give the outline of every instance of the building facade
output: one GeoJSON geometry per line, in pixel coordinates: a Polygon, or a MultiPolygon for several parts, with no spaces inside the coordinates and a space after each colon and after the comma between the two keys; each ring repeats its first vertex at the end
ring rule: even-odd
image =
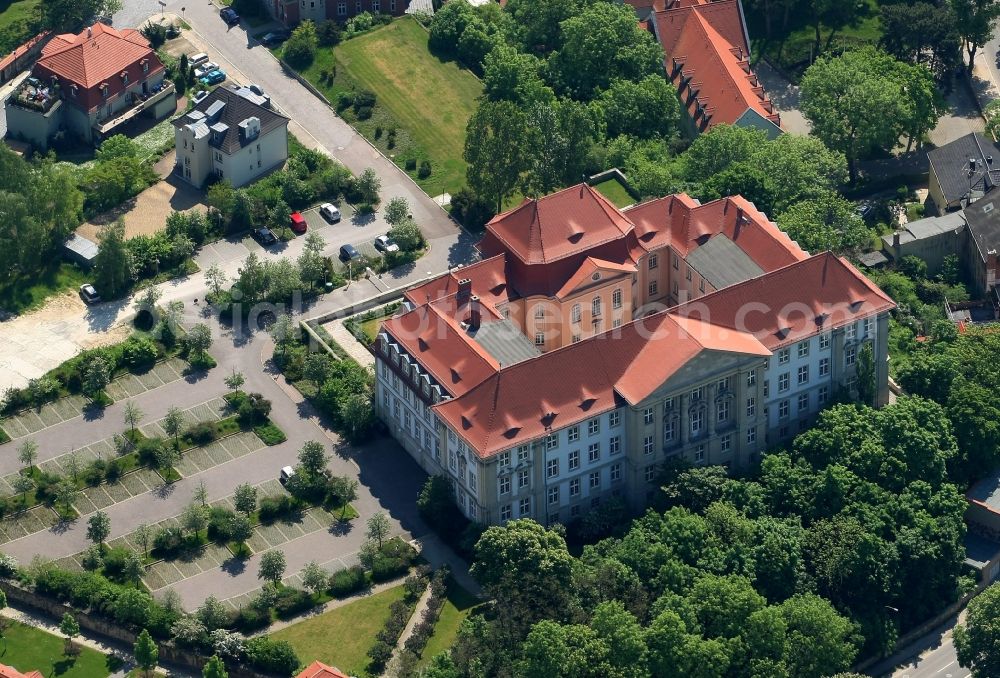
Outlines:
{"type": "Polygon", "coordinates": [[[98,143],[103,139],[118,132],[121,125],[142,114],[160,119],[174,112],[176,105],[174,85],[165,79],[165,68],[147,40],[135,29],[117,30],[98,22],[77,35],[69,34],[57,35],[45,44],[29,78],[6,100],[7,130],[12,136],[29,141],[39,148],[47,148],[53,136],[62,130],[87,143],[98,143]]]}
{"type": "Polygon", "coordinates": [[[328,20],[345,21],[364,12],[389,14],[393,16],[402,16],[410,6],[410,0],[262,0],[264,6],[272,18],[290,28],[306,20],[317,22],[328,20]]]}
{"type": "Polygon", "coordinates": [[[375,343],[377,412],[397,440],[427,472],[451,477],[460,509],[472,520],[493,524],[524,516],[544,522],[568,522],[611,497],[622,497],[635,511],[644,507],[655,489],[657,468],[670,457],[742,470],[759,461],[762,450],[802,431],[835,395],[858,395],[858,357],[867,344],[872,349],[876,405],[887,403],[888,314],[895,304],[846,261],[828,252],[809,256],[744,199],[731,197],[702,205],[681,194],[620,211],[585,184],[533,201],[492,219],[479,246],[485,259],[407,291],[402,311],[385,323],[375,343]]]}
{"type": "Polygon", "coordinates": [[[234,187],[240,187],[284,164],[288,156],[287,132],[288,118],[257,104],[227,88],[217,88],[187,113],[174,120],[176,156],[175,173],[193,185],[200,187],[211,177],[229,180],[234,187]]]}

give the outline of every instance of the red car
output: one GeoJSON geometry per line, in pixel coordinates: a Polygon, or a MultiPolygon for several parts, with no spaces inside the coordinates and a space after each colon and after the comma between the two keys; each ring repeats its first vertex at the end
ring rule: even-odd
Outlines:
{"type": "Polygon", "coordinates": [[[303,216],[298,212],[293,212],[290,216],[290,227],[292,231],[298,234],[304,234],[307,230],[307,224],[303,216]]]}

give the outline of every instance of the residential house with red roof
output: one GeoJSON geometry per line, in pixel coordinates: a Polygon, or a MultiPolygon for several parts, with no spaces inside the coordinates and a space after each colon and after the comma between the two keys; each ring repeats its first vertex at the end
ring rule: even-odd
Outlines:
{"type": "Polygon", "coordinates": [[[298,674],[296,678],[349,678],[349,676],[336,668],[325,664],[317,660],[315,661],[298,674]]]}
{"type": "Polygon", "coordinates": [[[164,79],[166,69],[147,40],[135,29],[115,29],[99,22],[77,34],[63,34],[53,37],[44,47],[31,75],[6,102],[8,133],[44,149],[58,132],[63,131],[87,143],[96,143],[118,132],[121,125],[143,114],[159,119],[173,113],[176,107],[176,97],[173,84],[164,79]]]}
{"type": "Polygon", "coordinates": [[[24,673],[11,666],[0,664],[0,678],[44,678],[44,674],[37,670],[34,670],[24,673]]]}
{"type": "Polygon", "coordinates": [[[781,133],[780,116],[750,66],[750,47],[741,0],[625,0],[635,8],[643,24],[653,32],[664,51],[664,66],[667,78],[675,85],[692,132],[702,132],[719,123],[760,128],[773,137],[781,133]]]}
{"type": "Polygon", "coordinates": [[[451,477],[459,507],[470,519],[490,524],[527,516],[543,522],[567,522],[614,496],[621,497],[638,511],[654,492],[657,468],[670,457],[742,470],[757,462],[763,449],[801,432],[838,393],[858,397],[858,364],[864,345],[873,347],[876,405],[888,402],[888,316],[895,303],[844,259],[828,252],[809,255],[742,197],[729,197],[703,204],[685,195],[672,195],[620,210],[583,183],[523,204],[490,220],[479,246],[483,259],[408,290],[401,311],[384,323],[372,348],[376,358],[376,410],[394,436],[429,473],[451,477]]]}

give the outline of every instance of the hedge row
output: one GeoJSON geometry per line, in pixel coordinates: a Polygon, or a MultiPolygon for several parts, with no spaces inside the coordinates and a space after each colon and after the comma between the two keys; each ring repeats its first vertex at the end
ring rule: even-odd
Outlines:
{"type": "Polygon", "coordinates": [[[414,610],[419,599],[428,583],[426,567],[410,577],[404,582],[404,598],[391,604],[389,616],[376,637],[376,641],[367,654],[371,660],[368,669],[372,674],[381,674],[391,657],[396,644],[414,610]]]}

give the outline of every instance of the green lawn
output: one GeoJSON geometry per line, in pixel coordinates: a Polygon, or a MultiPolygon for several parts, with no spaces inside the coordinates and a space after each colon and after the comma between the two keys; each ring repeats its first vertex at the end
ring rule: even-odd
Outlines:
{"type": "Polygon", "coordinates": [[[414,19],[406,17],[371,32],[346,41],[331,50],[319,50],[315,62],[302,73],[335,105],[341,92],[362,89],[369,89],[377,95],[377,106],[371,120],[358,121],[351,108],[341,112],[344,118],[399,165],[404,167],[406,159],[430,160],[433,174],[420,180],[414,170],[408,173],[432,196],[444,192],[455,193],[465,185],[466,164],[462,158],[467,122],[477,107],[476,100],[483,88],[477,78],[454,62],[440,60],[428,51],[428,34],[414,19]],[[397,131],[395,147],[388,148],[387,131],[395,127],[397,131]],[[332,81],[321,76],[336,67],[336,74],[332,81]]]}
{"type": "Polygon", "coordinates": [[[592,186],[594,188],[618,207],[621,208],[634,204],[636,201],[628,192],[622,184],[616,178],[611,178],[592,186]]]}
{"type": "Polygon", "coordinates": [[[120,668],[120,660],[112,656],[108,656],[88,648],[81,648],[81,652],[76,658],[69,658],[63,655],[64,643],[63,639],[36,628],[11,621],[5,633],[6,643],[0,643],[0,663],[12,666],[22,672],[37,670],[48,677],[57,676],[64,678],[104,678],[120,668]]]}
{"type": "Polygon", "coordinates": [[[32,36],[30,25],[36,19],[41,0],[0,0],[0,53],[5,55],[32,36]]]}
{"type": "Polygon", "coordinates": [[[448,595],[433,633],[424,649],[420,662],[421,667],[426,666],[435,655],[451,647],[455,642],[461,623],[465,620],[480,601],[474,596],[449,578],[448,595]]]}
{"type": "Polygon", "coordinates": [[[16,313],[24,313],[38,308],[50,297],[68,290],[75,289],[86,282],[90,281],[87,275],[80,267],[57,260],[35,275],[15,278],[0,287],[0,309],[16,313]]]}
{"type": "Polygon", "coordinates": [[[287,627],[270,635],[276,639],[288,641],[294,648],[300,659],[306,665],[316,660],[335,666],[349,675],[366,676],[369,662],[367,653],[389,615],[389,609],[392,603],[403,598],[403,585],[392,588],[287,627]]]}
{"type": "MultiPolygon", "coordinates": [[[[781,12],[772,16],[772,38],[767,37],[762,5],[760,9],[747,11],[748,32],[751,38],[751,50],[755,60],[765,56],[783,70],[796,82],[815,57],[815,28],[810,24],[811,18],[807,12],[790,15],[788,27],[783,30],[781,12]]],[[[876,43],[881,39],[883,31],[879,17],[879,0],[858,0],[866,6],[856,23],[834,32],[829,27],[821,26],[820,53],[837,54],[845,49],[876,43]]]]}

